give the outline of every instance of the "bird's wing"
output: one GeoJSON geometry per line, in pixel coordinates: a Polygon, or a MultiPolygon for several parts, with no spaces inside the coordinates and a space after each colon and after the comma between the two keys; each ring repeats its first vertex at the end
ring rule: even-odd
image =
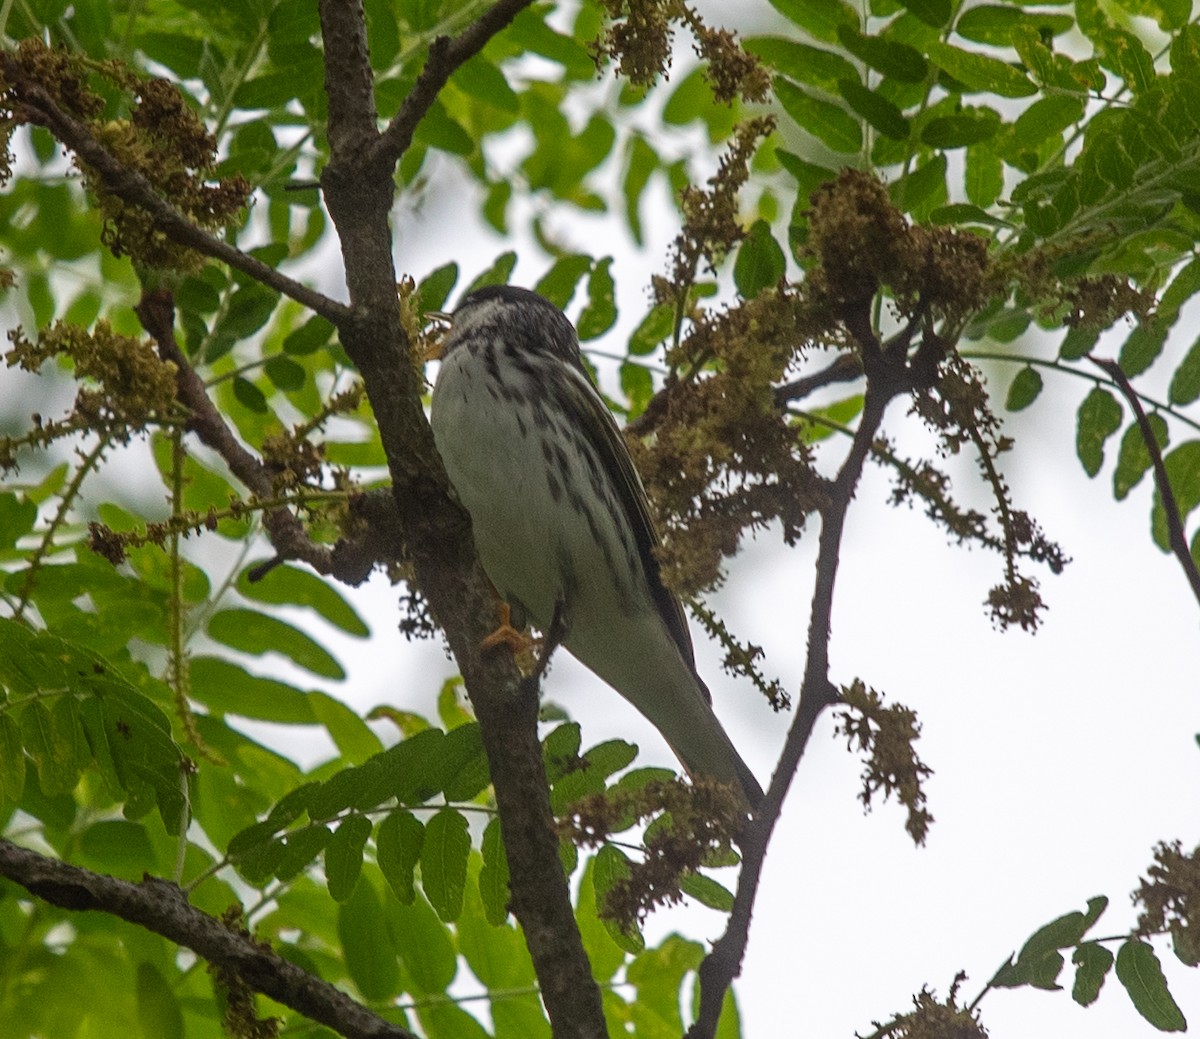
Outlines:
{"type": "Polygon", "coordinates": [[[596,447],[605,471],[611,474],[634,537],[653,601],[683,660],[694,675],[706,699],[711,699],[707,688],[695,670],[693,646],[683,607],[677,597],[663,584],[655,551],[661,542],[651,520],[649,501],[620,430],[582,364],[577,362],[570,369],[576,377],[568,404],[579,412],[577,427],[602,431],[596,447]]]}

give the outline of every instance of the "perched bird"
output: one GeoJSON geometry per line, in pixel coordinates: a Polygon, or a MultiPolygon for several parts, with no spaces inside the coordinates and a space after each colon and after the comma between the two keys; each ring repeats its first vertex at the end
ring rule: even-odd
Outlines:
{"type": "Polygon", "coordinates": [[[454,310],[432,399],[432,425],[435,441],[457,495],[472,518],[474,538],[484,569],[503,599],[630,701],[661,732],[689,774],[733,785],[752,808],[762,800],[762,790],[713,713],[710,694],[696,671],[688,625],[680,602],[662,583],[654,551],[658,543],[646,495],[619,430],[583,365],[575,329],[562,311],[536,292],[509,286],[490,286],[469,293],[454,310]]]}

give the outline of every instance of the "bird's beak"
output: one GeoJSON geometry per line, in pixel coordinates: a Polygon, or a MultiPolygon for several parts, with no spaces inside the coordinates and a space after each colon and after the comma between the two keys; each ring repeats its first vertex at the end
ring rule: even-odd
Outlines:
{"type": "Polygon", "coordinates": [[[444,311],[428,311],[426,315],[426,326],[432,323],[436,326],[422,333],[421,350],[422,361],[426,362],[440,359],[444,348],[444,341],[449,327],[435,327],[439,325],[451,326],[452,322],[452,314],[444,311]]]}

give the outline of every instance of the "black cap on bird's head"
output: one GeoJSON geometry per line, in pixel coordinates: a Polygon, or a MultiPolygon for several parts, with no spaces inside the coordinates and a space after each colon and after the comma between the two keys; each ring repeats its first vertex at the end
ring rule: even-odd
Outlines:
{"type": "Polygon", "coordinates": [[[451,329],[443,350],[443,357],[465,343],[491,342],[514,354],[551,354],[567,362],[586,375],[574,326],[566,316],[554,303],[532,290],[510,285],[489,285],[471,291],[462,298],[449,316],[451,329]]]}

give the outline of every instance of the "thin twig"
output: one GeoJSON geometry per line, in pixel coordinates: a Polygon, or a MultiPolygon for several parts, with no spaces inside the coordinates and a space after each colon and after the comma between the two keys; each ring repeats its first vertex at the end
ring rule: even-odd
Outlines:
{"type": "Polygon", "coordinates": [[[520,12],[534,0],[499,0],[456,37],[438,36],[430,43],[427,61],[414,86],[387,127],[374,146],[369,160],[386,161],[391,167],[403,156],[411,144],[416,127],[427,113],[452,74],[467,61],[481,51],[490,39],[511,23],[520,12]]]}
{"type": "Polygon", "coordinates": [[[1133,411],[1141,437],[1151,460],[1156,487],[1161,499],[1166,519],[1169,544],[1180,564],[1196,599],[1200,604],[1200,572],[1190,551],[1182,518],[1160,448],[1137,393],[1118,363],[1112,360],[1099,358],[1089,354],[1088,359],[1111,377],[1133,411]]]}
{"type": "Polygon", "coordinates": [[[208,962],[230,969],[255,990],[350,1039],[417,1039],[413,1033],[383,1019],[333,986],[277,955],[265,942],[238,931],[191,905],[182,891],[174,883],[149,877],[136,884],[58,861],[0,839],[0,874],[46,902],[72,911],[99,910],[142,927],[196,953],[208,962]]]}
{"type": "Polygon", "coordinates": [[[822,522],[808,635],[808,655],[797,712],[763,803],[752,820],[741,846],[743,858],[733,907],[726,930],[700,966],[701,996],[698,1017],[687,1034],[689,1039],[711,1039],[715,1035],[726,991],[740,970],[749,936],[749,928],[769,842],[797,768],[820,714],[840,697],[828,674],[834,588],[846,516],[860,477],[890,400],[910,387],[907,372],[888,361],[880,351],[866,315],[846,315],[846,323],[859,342],[868,376],[863,412],[849,452],[831,486],[828,503],[821,510],[822,522]]]}
{"type": "Polygon", "coordinates": [[[837,382],[852,381],[862,375],[862,365],[860,360],[855,354],[840,354],[825,368],[812,374],[805,376],[779,387],[775,391],[775,398],[778,406],[783,407],[792,402],[803,399],[816,390],[837,382]]]}

